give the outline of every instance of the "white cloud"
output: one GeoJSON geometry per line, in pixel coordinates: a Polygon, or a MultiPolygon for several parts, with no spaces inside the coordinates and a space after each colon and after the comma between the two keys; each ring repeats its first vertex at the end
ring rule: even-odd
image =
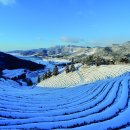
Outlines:
{"type": "Polygon", "coordinates": [[[60,41],[70,43],[79,43],[83,41],[84,41],[84,40],[80,38],[68,37],[67,37],[64,36],[60,38],[60,41]]]}
{"type": "Polygon", "coordinates": [[[15,0],[0,0],[0,4],[4,5],[6,5],[4,6],[13,4],[17,1],[15,0]]]}

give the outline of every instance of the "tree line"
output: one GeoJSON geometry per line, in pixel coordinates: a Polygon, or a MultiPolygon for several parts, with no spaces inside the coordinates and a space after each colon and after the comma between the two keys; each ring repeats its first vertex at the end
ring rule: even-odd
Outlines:
{"type": "MultiPolygon", "coordinates": [[[[45,73],[41,76],[43,77],[39,76],[38,77],[38,81],[36,82],[40,83],[42,79],[43,80],[47,79],[53,76],[57,76],[59,73],[59,71],[57,65],[55,65],[53,70],[51,73],[50,69],[45,73]]],[[[71,62],[71,65],[66,64],[65,71],[66,73],[73,72],[77,69],[75,67],[73,62],[72,64],[71,62]]]]}
{"type": "Polygon", "coordinates": [[[83,63],[81,64],[90,66],[94,65],[98,66],[103,65],[107,65],[122,64],[126,64],[130,63],[130,61],[128,57],[126,56],[113,55],[113,57],[106,58],[101,56],[95,55],[92,55],[88,56],[84,56],[76,57],[74,63],[83,63]]]}
{"type": "Polygon", "coordinates": [[[59,72],[57,65],[55,65],[52,73],[50,70],[50,69],[45,73],[42,75],[42,77],[41,79],[41,76],[39,76],[38,77],[38,81],[36,82],[40,83],[42,81],[40,80],[44,80],[50,78],[52,76],[56,76],[60,73],[59,72]]]}

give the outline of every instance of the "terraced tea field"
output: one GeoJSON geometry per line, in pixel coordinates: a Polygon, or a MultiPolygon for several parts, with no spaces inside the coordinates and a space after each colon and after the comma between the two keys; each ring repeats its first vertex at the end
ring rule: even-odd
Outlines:
{"type": "Polygon", "coordinates": [[[64,72],[60,74],[57,76],[53,76],[50,78],[46,80],[44,80],[38,84],[38,86],[45,87],[55,87],[53,88],[62,87],[70,87],[70,86],[72,87],[76,85],[86,84],[94,82],[98,80],[101,80],[106,79],[111,77],[115,77],[120,75],[126,72],[130,72],[130,65],[111,65],[107,66],[107,65],[102,66],[104,65],[97,67],[96,66],[88,67],[81,67],[76,71],[72,73],[73,72],[71,72],[67,74],[64,72]]]}
{"type": "Polygon", "coordinates": [[[90,84],[82,85],[70,88],[44,88],[40,87],[30,88],[26,86],[21,87],[15,82],[10,80],[6,81],[1,79],[0,82],[0,129],[60,129],[65,129],[70,128],[68,129],[91,130],[89,129],[95,130],[118,129],[130,129],[130,115],[129,117],[130,109],[130,73],[124,73],[123,75],[99,81],[94,82],[90,84]]]}

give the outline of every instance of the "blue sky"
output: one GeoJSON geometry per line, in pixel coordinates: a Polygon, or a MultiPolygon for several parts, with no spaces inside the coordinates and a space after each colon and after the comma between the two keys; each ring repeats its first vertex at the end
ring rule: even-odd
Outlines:
{"type": "Polygon", "coordinates": [[[56,45],[65,45],[70,44],[91,46],[95,46],[99,45],[103,46],[108,45],[114,43],[121,43],[130,40],[130,0],[0,0],[0,50],[3,51],[19,49],[24,49],[41,48],[48,47],[56,45]]]}

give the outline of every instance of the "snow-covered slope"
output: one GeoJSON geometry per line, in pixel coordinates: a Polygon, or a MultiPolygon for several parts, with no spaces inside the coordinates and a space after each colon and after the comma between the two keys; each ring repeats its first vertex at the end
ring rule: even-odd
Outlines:
{"type": "Polygon", "coordinates": [[[95,67],[97,66],[85,67],[80,67],[80,69],[72,73],[72,72],[67,74],[64,72],[58,75],[59,76],[54,76],[50,78],[39,83],[38,86],[45,87],[68,87],[77,85],[82,84],[90,83],[98,80],[106,79],[111,77],[115,77],[120,75],[126,72],[130,72],[130,65],[101,65],[103,66],[95,67]]]}
{"type": "Polygon", "coordinates": [[[3,76],[6,77],[11,78],[16,77],[22,74],[26,72],[24,72],[25,70],[26,69],[21,69],[9,70],[5,69],[7,70],[3,70],[3,76]]]}
{"type": "Polygon", "coordinates": [[[16,83],[14,81],[1,79],[0,82],[0,129],[59,129],[66,129],[68,128],[73,129],[88,130],[92,129],[93,130],[118,129],[125,128],[130,129],[130,115],[129,117],[130,109],[130,86],[129,88],[130,73],[126,73],[117,77],[95,82],[87,85],[81,85],[76,87],[70,88],[44,88],[38,87],[34,88],[30,88],[26,86],[21,87],[16,83]]]}

